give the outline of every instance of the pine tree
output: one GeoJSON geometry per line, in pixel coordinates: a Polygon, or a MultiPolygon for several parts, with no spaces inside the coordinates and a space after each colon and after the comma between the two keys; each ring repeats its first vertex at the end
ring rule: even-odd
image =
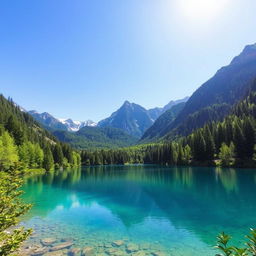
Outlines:
{"type": "Polygon", "coordinates": [[[208,126],[207,125],[204,129],[205,148],[205,160],[213,160],[214,158],[215,148],[215,144],[213,138],[213,137],[208,126]]]}
{"type": "Polygon", "coordinates": [[[60,144],[57,143],[54,147],[53,152],[53,154],[54,162],[60,166],[58,167],[62,167],[63,165],[64,156],[60,144]]]}
{"type": "Polygon", "coordinates": [[[243,133],[242,130],[237,122],[236,121],[234,128],[234,143],[236,151],[236,156],[237,158],[244,159],[246,157],[245,142],[245,138],[243,133]]]}
{"type": "Polygon", "coordinates": [[[43,166],[47,172],[48,171],[49,171],[53,169],[54,165],[54,160],[52,154],[52,153],[49,146],[47,146],[44,152],[44,157],[43,166]]]}
{"type": "Polygon", "coordinates": [[[248,118],[246,118],[243,125],[244,136],[245,138],[245,143],[244,145],[246,153],[246,157],[251,159],[253,155],[254,151],[255,137],[255,129],[253,125],[251,120],[248,118]]]}

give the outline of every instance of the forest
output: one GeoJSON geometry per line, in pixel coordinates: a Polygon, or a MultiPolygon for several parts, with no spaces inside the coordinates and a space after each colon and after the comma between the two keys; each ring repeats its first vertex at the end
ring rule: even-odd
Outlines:
{"type": "Polygon", "coordinates": [[[171,165],[214,165],[229,166],[250,167],[255,166],[256,160],[256,143],[255,139],[256,133],[256,82],[254,82],[251,87],[247,97],[242,100],[232,108],[231,113],[220,121],[213,121],[205,125],[201,128],[194,130],[190,135],[170,141],[165,138],[156,143],[148,144],[144,144],[117,150],[97,150],[92,152],[86,150],[81,152],[81,159],[83,164],[88,165],[115,164],[132,164],[137,163],[171,165]]]}
{"type": "Polygon", "coordinates": [[[14,166],[19,165],[19,168],[25,171],[29,169],[36,170],[42,169],[42,168],[48,171],[58,168],[63,168],[75,166],[80,166],[80,153],[72,149],[69,145],[60,142],[53,136],[45,130],[28,114],[20,110],[11,99],[6,100],[1,94],[0,99],[0,124],[1,122],[0,131],[0,170],[7,170],[14,166]]]}

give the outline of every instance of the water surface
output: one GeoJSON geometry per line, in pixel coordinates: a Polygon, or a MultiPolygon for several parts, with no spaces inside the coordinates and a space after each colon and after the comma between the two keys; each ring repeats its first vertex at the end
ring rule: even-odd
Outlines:
{"type": "Polygon", "coordinates": [[[127,244],[136,244],[147,256],[154,252],[162,252],[158,255],[189,256],[195,255],[200,256],[215,255],[214,246],[217,234],[222,231],[230,233],[236,245],[244,244],[244,236],[251,227],[256,227],[256,170],[181,167],[175,168],[139,165],[140,166],[120,166],[88,167],[77,170],[60,171],[32,177],[26,179],[24,187],[25,193],[24,197],[26,201],[35,205],[23,221],[25,225],[33,228],[36,234],[28,242],[32,244],[40,243],[40,239],[47,237],[56,237],[58,240],[72,238],[74,242],[73,247],[93,246],[100,255],[104,255],[111,246],[113,241],[121,240],[125,243],[119,248],[125,255],[129,255],[126,250],[127,244]]]}

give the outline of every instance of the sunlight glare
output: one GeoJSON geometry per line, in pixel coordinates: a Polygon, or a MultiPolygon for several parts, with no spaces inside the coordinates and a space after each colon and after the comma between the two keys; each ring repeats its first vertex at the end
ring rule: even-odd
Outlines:
{"type": "Polygon", "coordinates": [[[218,16],[225,8],[230,0],[178,0],[178,1],[180,5],[181,12],[188,18],[194,20],[210,20],[218,16]]]}

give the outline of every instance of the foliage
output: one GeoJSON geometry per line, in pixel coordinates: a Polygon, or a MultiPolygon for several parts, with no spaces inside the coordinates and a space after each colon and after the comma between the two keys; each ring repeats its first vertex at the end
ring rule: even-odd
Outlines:
{"type": "Polygon", "coordinates": [[[243,248],[239,248],[234,246],[229,246],[228,243],[230,242],[231,238],[232,237],[224,233],[219,234],[217,237],[217,243],[216,247],[220,252],[221,250],[221,254],[216,255],[219,256],[255,256],[256,254],[256,229],[251,229],[250,235],[246,236],[249,241],[245,244],[247,246],[243,248]]]}
{"type": "Polygon", "coordinates": [[[130,146],[136,143],[138,139],[128,134],[122,130],[117,128],[109,127],[84,127],[75,133],[64,131],[54,131],[53,134],[61,141],[68,143],[78,150],[92,150],[98,148],[110,148],[108,149],[114,148],[125,147],[130,146]]]}
{"type": "Polygon", "coordinates": [[[229,166],[234,156],[234,145],[233,143],[229,144],[231,145],[229,146],[224,143],[223,142],[220,148],[219,157],[221,161],[221,165],[224,166],[229,166]]]}
{"type": "Polygon", "coordinates": [[[74,151],[69,145],[60,142],[53,136],[39,125],[30,115],[20,110],[18,106],[15,105],[11,99],[7,100],[0,94],[0,170],[6,170],[13,166],[18,162],[26,169],[37,169],[44,168],[47,170],[51,170],[54,166],[59,168],[68,166],[79,165],[79,157],[77,157],[78,152],[74,151]],[[64,158],[66,158],[65,165],[64,164],[64,158]]]}
{"type": "Polygon", "coordinates": [[[0,137],[0,170],[6,170],[14,166],[17,161],[18,163],[18,153],[17,148],[12,137],[10,136],[8,132],[5,131],[0,137]]]}
{"type": "Polygon", "coordinates": [[[22,185],[22,180],[20,177],[20,173],[12,168],[7,172],[0,171],[0,255],[2,256],[9,255],[14,252],[19,248],[21,244],[30,234],[32,230],[27,230],[22,227],[17,227],[18,221],[20,217],[30,209],[31,205],[24,204],[20,198],[21,193],[23,192],[19,189],[22,185]]]}

